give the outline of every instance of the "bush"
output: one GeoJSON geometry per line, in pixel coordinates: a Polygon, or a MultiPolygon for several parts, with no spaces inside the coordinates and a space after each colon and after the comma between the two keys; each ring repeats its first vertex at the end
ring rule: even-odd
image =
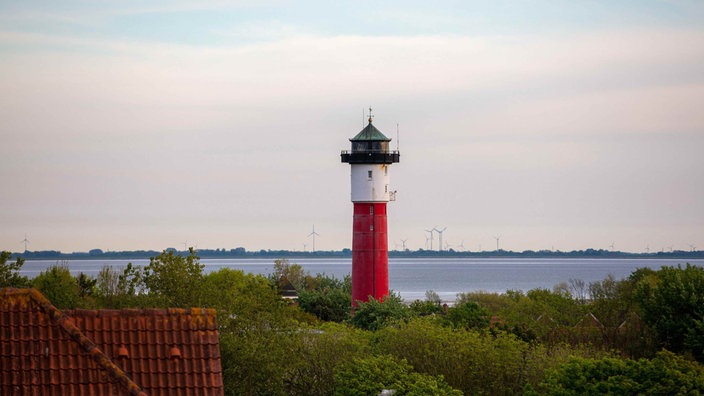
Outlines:
{"type": "Polygon", "coordinates": [[[647,325],[654,329],[660,346],[677,353],[690,352],[699,362],[704,362],[704,316],[704,268],[693,266],[687,263],[686,267],[663,267],[657,272],[644,274],[636,285],[635,297],[643,314],[643,319],[647,325]]]}
{"type": "Polygon", "coordinates": [[[53,305],[60,309],[70,309],[78,307],[81,301],[79,285],[76,280],[71,274],[66,265],[59,265],[57,264],[40,273],[32,282],[34,288],[38,289],[53,305]]]}
{"type": "Polygon", "coordinates": [[[20,275],[21,269],[24,263],[23,259],[18,257],[14,263],[8,262],[11,258],[12,254],[8,251],[2,251],[0,254],[0,288],[7,287],[27,287],[30,283],[26,277],[20,275]]]}
{"type": "Polygon", "coordinates": [[[406,360],[400,360],[388,355],[381,355],[355,359],[340,366],[335,373],[335,396],[359,396],[378,395],[385,390],[394,390],[393,396],[414,395],[441,396],[445,395],[459,396],[463,393],[454,389],[447,384],[441,376],[424,375],[412,371],[412,367],[406,360]]]}
{"type": "Polygon", "coordinates": [[[400,296],[392,293],[380,302],[373,298],[366,302],[359,302],[351,319],[350,323],[359,328],[366,330],[375,331],[383,328],[393,322],[410,317],[411,313],[409,309],[403,302],[400,296]]]}
{"type": "Polygon", "coordinates": [[[316,315],[320,320],[327,321],[342,322],[350,318],[351,304],[351,280],[349,276],[342,280],[332,277],[328,277],[323,274],[319,274],[311,280],[311,284],[315,286],[309,290],[304,289],[298,291],[298,300],[300,308],[309,313],[316,315]]]}
{"type": "Polygon", "coordinates": [[[494,336],[477,332],[473,330],[455,329],[439,326],[433,318],[414,318],[406,324],[386,328],[377,334],[379,351],[396,357],[406,359],[417,371],[431,375],[442,375],[450,385],[468,394],[514,394],[520,391],[527,382],[532,381],[536,384],[542,377],[544,350],[535,348],[509,334],[499,333],[494,336]]]}
{"type": "Polygon", "coordinates": [[[642,359],[637,361],[628,359],[607,358],[597,359],[574,358],[559,368],[549,371],[547,378],[535,388],[527,387],[526,395],[582,395],[586,394],[645,395],[665,395],[700,394],[704,393],[704,368],[697,363],[688,361],[669,352],[659,352],[653,360],[642,359]]]}
{"type": "Polygon", "coordinates": [[[483,329],[488,328],[489,324],[488,312],[477,304],[473,302],[465,302],[449,308],[444,318],[444,322],[450,326],[456,328],[463,328],[468,329],[472,328],[477,329],[483,329]]]}

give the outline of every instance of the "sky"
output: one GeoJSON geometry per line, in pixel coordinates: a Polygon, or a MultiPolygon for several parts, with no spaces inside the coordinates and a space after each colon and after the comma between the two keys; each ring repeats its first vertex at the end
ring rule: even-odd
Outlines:
{"type": "Polygon", "coordinates": [[[506,251],[608,249],[635,252],[704,249],[704,14],[704,3],[698,0],[472,1],[333,2],[325,1],[66,1],[0,2],[0,249],[23,252],[25,236],[28,250],[161,250],[174,247],[312,250],[314,224],[317,250],[350,248],[352,236],[349,165],[340,162],[340,153],[364,126],[364,109],[373,107],[374,123],[401,151],[401,162],[390,167],[391,186],[398,198],[388,206],[389,248],[428,248],[426,229],[447,227],[442,242],[455,250],[495,250],[497,242],[506,251]]]}

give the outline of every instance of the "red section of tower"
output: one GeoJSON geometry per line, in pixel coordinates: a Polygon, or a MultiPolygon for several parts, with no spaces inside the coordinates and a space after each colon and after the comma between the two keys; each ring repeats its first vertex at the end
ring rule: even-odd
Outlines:
{"type": "Polygon", "coordinates": [[[360,203],[355,202],[354,207],[352,254],[352,300],[355,306],[357,301],[367,301],[370,297],[380,301],[388,295],[388,250],[386,202],[360,203]]]}

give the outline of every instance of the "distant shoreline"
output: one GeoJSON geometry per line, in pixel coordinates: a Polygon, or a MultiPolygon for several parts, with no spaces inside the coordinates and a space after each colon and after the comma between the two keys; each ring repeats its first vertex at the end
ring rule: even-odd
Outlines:
{"type": "MultiPolygon", "coordinates": [[[[560,251],[526,251],[518,252],[501,250],[476,252],[448,250],[444,251],[421,250],[412,251],[389,251],[389,258],[543,258],[567,258],[612,259],[616,258],[661,259],[675,258],[680,259],[704,259],[704,251],[686,251],[676,250],[671,252],[637,253],[590,249],[566,252],[560,251]]],[[[274,259],[283,258],[287,259],[308,258],[352,258],[351,250],[305,252],[282,250],[269,250],[247,251],[243,248],[229,249],[210,249],[196,250],[196,254],[202,259],[240,259],[263,258],[274,259]]],[[[88,252],[77,252],[65,253],[58,251],[27,251],[23,253],[15,252],[13,258],[20,257],[27,260],[89,260],[112,259],[147,259],[159,255],[162,251],[147,250],[129,251],[103,251],[99,249],[94,249],[88,252]]],[[[172,251],[177,254],[186,255],[188,251],[167,248],[166,251],[172,251]]]]}

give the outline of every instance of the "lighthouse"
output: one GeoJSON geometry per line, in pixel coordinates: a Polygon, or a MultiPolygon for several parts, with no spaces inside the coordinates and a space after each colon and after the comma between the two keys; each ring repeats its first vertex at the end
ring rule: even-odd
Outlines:
{"type": "Polygon", "coordinates": [[[342,151],[340,161],[351,164],[351,200],[353,204],[352,275],[352,300],[355,306],[357,301],[367,301],[371,297],[381,302],[389,293],[388,278],[387,202],[396,198],[389,186],[389,168],[391,164],[399,162],[400,156],[399,152],[389,150],[389,139],[372,124],[371,107],[368,123],[364,129],[351,139],[351,150],[342,151]]]}

